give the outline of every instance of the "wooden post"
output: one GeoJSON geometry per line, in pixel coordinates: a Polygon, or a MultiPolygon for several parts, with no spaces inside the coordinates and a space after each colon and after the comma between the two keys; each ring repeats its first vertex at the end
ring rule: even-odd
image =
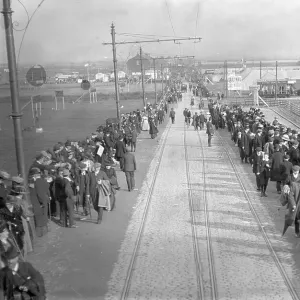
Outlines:
{"type": "Polygon", "coordinates": [[[31,103],[32,111],[33,123],[34,128],[35,126],[35,115],[34,106],[33,97],[31,97],[31,103]]]}
{"type": "Polygon", "coordinates": [[[41,100],[39,103],[39,107],[40,117],[41,115],[41,100]]]}
{"type": "Polygon", "coordinates": [[[64,97],[62,97],[63,111],[65,108],[65,104],[64,97]]]}
{"type": "Polygon", "coordinates": [[[55,109],[57,112],[58,108],[57,101],[57,97],[55,95],[55,109]]]}

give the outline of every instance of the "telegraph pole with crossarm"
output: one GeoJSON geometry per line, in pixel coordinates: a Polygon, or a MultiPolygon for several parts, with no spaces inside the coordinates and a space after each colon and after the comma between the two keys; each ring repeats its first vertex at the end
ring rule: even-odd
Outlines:
{"type": "MultiPolygon", "coordinates": [[[[162,39],[144,40],[132,41],[116,42],[115,39],[116,38],[112,38],[112,43],[103,43],[103,45],[112,45],[113,49],[114,74],[115,74],[115,88],[116,98],[117,112],[117,116],[120,120],[119,112],[120,112],[119,104],[119,100],[118,79],[116,51],[116,45],[133,44],[150,43],[171,42],[181,41],[198,40],[199,42],[203,39],[199,37],[183,37],[181,38],[162,39]]],[[[114,37],[116,33],[114,24],[112,24],[111,27],[111,31],[112,37],[114,37]]],[[[143,99],[144,103],[146,101],[143,99]]]]}

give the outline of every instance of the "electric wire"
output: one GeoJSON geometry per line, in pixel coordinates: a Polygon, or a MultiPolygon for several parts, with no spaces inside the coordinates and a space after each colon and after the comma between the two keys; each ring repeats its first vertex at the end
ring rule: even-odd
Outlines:
{"type": "MultiPolygon", "coordinates": [[[[19,60],[21,51],[25,36],[27,32],[27,30],[34,16],[38,10],[41,6],[46,0],[41,0],[41,1],[38,5],[29,19],[24,29],[24,31],[19,48],[17,58],[17,67],[19,64],[19,60]]],[[[20,0],[17,1],[23,5],[23,8],[24,6],[21,2],[20,0]]]]}
{"type": "MultiPolygon", "coordinates": [[[[167,8],[169,19],[172,29],[174,36],[175,37],[176,35],[173,24],[170,12],[169,7],[167,0],[165,0],[165,3],[167,8]]],[[[179,55],[181,55],[181,48],[180,43],[178,43],[179,47],[179,55]]]]}
{"type": "MultiPolygon", "coordinates": [[[[200,0],[198,2],[197,13],[196,18],[195,33],[195,37],[197,36],[198,22],[199,14],[200,4],[200,0]]],[[[194,43],[194,57],[195,55],[196,47],[196,43],[194,43]]],[[[194,59],[195,61],[195,58],[194,59]]]]}

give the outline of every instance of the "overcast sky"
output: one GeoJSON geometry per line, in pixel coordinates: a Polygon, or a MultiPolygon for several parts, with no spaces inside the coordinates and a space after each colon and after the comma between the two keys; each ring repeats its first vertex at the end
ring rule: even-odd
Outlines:
{"type": "MultiPolygon", "coordinates": [[[[200,36],[204,39],[199,44],[187,41],[178,46],[172,42],[142,44],[145,51],[153,55],[195,55],[200,59],[261,59],[292,59],[300,57],[300,40],[298,36],[300,29],[300,0],[294,0],[184,0],[45,0],[33,18],[28,28],[21,51],[20,63],[75,62],[111,59],[111,46],[103,46],[102,42],[111,42],[110,29],[111,21],[115,23],[117,33],[138,33],[150,35],[174,36],[167,8],[167,3],[176,36],[200,36]],[[199,8],[197,31],[196,26],[198,6],[199,8]]],[[[19,22],[20,29],[26,25],[26,15],[24,10],[17,0],[11,0],[14,12],[12,19],[19,22]]],[[[117,51],[120,59],[126,60],[130,55],[135,55],[138,50],[139,45],[119,45],[117,51]]],[[[0,61],[6,60],[4,30],[1,26],[0,37],[0,61]]],[[[41,0],[21,0],[31,15],[41,0]]],[[[16,49],[18,51],[23,32],[14,32],[16,49]]],[[[123,36],[117,36],[117,41],[139,40],[123,36]]],[[[1,15],[1,25],[4,21],[1,15]]]]}

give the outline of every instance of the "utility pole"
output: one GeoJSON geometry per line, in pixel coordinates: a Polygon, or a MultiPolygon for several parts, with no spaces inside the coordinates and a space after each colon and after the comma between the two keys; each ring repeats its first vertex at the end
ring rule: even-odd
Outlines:
{"type": "Polygon", "coordinates": [[[227,59],[224,63],[224,76],[225,92],[225,96],[227,99],[228,95],[228,74],[227,59]]]}
{"type": "Polygon", "coordinates": [[[161,71],[162,85],[162,96],[164,96],[164,75],[163,68],[163,64],[161,64],[161,71]]]}
{"type": "Polygon", "coordinates": [[[260,60],[260,80],[262,77],[262,62],[260,60]]]}
{"type": "Polygon", "coordinates": [[[111,29],[112,41],[113,59],[114,72],[115,86],[116,101],[117,113],[117,117],[119,121],[119,129],[121,125],[120,113],[119,96],[119,94],[118,78],[117,65],[116,51],[115,34],[115,27],[113,23],[112,22],[111,29]]]}
{"type": "Polygon", "coordinates": [[[155,91],[155,104],[157,104],[157,93],[156,78],[156,60],[157,59],[153,58],[154,75],[154,79],[155,91]]]}
{"type": "MultiPolygon", "coordinates": [[[[122,44],[122,45],[127,44],[132,44],[151,43],[155,43],[168,42],[168,41],[176,43],[176,41],[192,41],[196,40],[200,41],[203,39],[199,37],[186,37],[180,38],[162,39],[144,40],[131,41],[117,42],[115,40],[115,33],[114,26],[111,27],[113,27],[112,30],[114,33],[113,39],[112,43],[103,43],[103,45],[119,45],[122,44]]],[[[116,95],[118,94],[117,89],[116,87],[116,95]]],[[[116,55],[115,53],[114,58],[116,55]]],[[[117,95],[116,98],[118,97],[117,95]]],[[[114,50],[114,46],[113,47],[114,50]]],[[[115,59],[113,60],[115,61],[115,59]]],[[[115,64],[115,62],[113,63],[115,64]]],[[[145,106],[145,103],[144,104],[145,106]]]]}
{"type": "Polygon", "coordinates": [[[24,184],[26,191],[25,195],[25,199],[28,200],[27,185],[27,175],[25,166],[25,162],[23,146],[22,128],[21,123],[22,114],[20,110],[19,99],[18,81],[16,60],[14,40],[13,32],[12,17],[13,10],[12,12],[10,5],[10,0],[3,0],[3,9],[2,13],[4,17],[6,39],[7,53],[9,73],[10,83],[10,87],[12,106],[12,113],[11,115],[13,120],[14,130],[15,144],[17,163],[17,167],[19,175],[24,179],[24,184]]]}
{"type": "Polygon", "coordinates": [[[277,105],[277,93],[278,79],[278,63],[276,60],[276,73],[275,88],[275,105],[277,105]]]}
{"type": "Polygon", "coordinates": [[[142,51],[142,47],[140,47],[140,56],[141,72],[142,86],[143,98],[143,102],[145,108],[146,106],[145,92],[144,81],[144,75],[143,64],[142,51]]]}

